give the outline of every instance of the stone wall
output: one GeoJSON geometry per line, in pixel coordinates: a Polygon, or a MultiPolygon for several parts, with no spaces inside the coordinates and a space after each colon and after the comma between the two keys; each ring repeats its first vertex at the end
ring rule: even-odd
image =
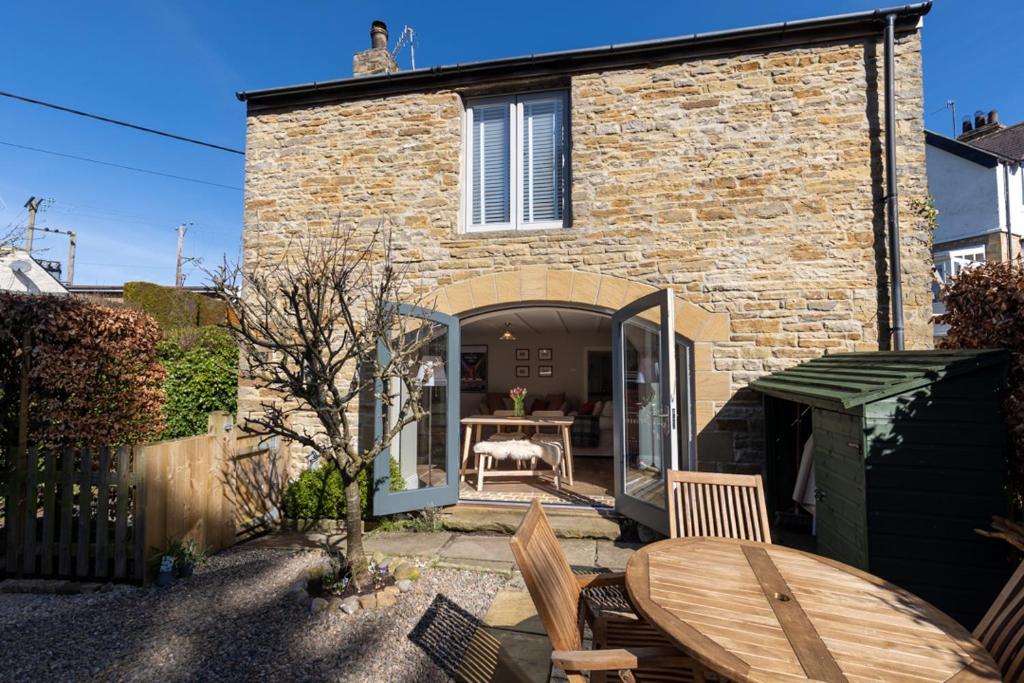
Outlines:
{"type": "MultiPolygon", "coordinates": [[[[460,232],[463,92],[437,91],[255,114],[248,117],[245,252],[250,264],[257,255],[276,259],[294,237],[340,225],[372,226],[386,216],[399,234],[400,257],[415,273],[423,290],[434,290],[490,274],[532,268],[594,275],[647,288],[674,287],[682,301],[725,322],[721,333],[705,339],[697,359],[706,363],[707,381],[697,389],[700,467],[725,470],[758,468],[763,460],[761,398],[745,387],[751,379],[827,352],[879,349],[888,345],[885,245],[882,53],[881,40],[861,40],[574,76],[567,80],[571,96],[571,226],[562,230],[469,234],[460,232]]],[[[909,205],[926,195],[919,35],[909,34],[899,39],[897,57],[898,141],[907,348],[930,347],[930,231],[909,205]]],[[[242,387],[242,405],[255,397],[253,389],[242,387]]]]}

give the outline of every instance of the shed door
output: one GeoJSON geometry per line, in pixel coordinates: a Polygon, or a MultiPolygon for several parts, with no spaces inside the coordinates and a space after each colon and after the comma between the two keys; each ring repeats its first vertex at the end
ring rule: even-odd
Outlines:
{"type": "MultiPolygon", "coordinates": [[[[413,330],[410,334],[427,334],[431,340],[420,350],[417,377],[424,383],[421,400],[424,415],[419,421],[408,424],[376,459],[373,470],[374,491],[373,508],[375,516],[456,504],[458,497],[458,435],[460,371],[459,364],[460,332],[458,319],[438,312],[400,304],[399,310],[403,315],[420,319],[426,327],[413,330]]],[[[396,417],[387,407],[382,398],[397,407],[401,405],[405,388],[402,382],[396,380],[388,388],[379,387],[374,402],[374,429],[379,438],[386,427],[395,424],[396,417]]],[[[380,350],[383,361],[388,356],[383,344],[380,350]]]]}
{"type": "Polygon", "coordinates": [[[869,571],[865,483],[865,462],[863,450],[863,418],[859,415],[816,409],[813,413],[816,515],[817,550],[820,554],[869,571]]]}
{"type": "Polygon", "coordinates": [[[677,404],[677,353],[674,331],[674,294],[667,289],[646,295],[617,311],[612,318],[615,485],[615,505],[620,513],[663,533],[668,533],[665,472],[679,467],[679,412],[677,404]]]}

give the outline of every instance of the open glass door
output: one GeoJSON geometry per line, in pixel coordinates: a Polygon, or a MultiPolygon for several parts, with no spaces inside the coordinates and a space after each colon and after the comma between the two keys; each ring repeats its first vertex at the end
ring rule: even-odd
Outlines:
{"type": "Polygon", "coordinates": [[[673,290],[661,290],[637,299],[615,313],[612,318],[615,485],[615,504],[618,512],[667,535],[668,529],[665,470],[680,468],[679,413],[677,406],[677,363],[679,359],[674,332],[673,290]]]}
{"type": "MultiPolygon", "coordinates": [[[[419,351],[418,379],[424,384],[421,399],[424,416],[417,422],[409,424],[375,460],[373,510],[376,516],[455,504],[458,498],[459,452],[458,433],[460,376],[459,371],[460,328],[457,318],[426,309],[399,304],[398,310],[402,315],[420,319],[426,327],[415,330],[414,335],[428,334],[429,340],[419,351]],[[392,472],[401,479],[392,480],[392,472]]],[[[379,438],[387,425],[393,425],[396,419],[377,396],[374,402],[373,417],[374,429],[379,438]]],[[[403,383],[396,380],[388,390],[396,407],[402,404],[403,383]]]]}

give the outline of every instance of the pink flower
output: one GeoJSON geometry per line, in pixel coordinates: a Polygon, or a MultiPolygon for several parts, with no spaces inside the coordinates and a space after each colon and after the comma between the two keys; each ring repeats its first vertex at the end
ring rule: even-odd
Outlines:
{"type": "Polygon", "coordinates": [[[524,398],[527,394],[527,389],[520,387],[515,387],[510,390],[509,395],[511,399],[516,400],[520,400],[524,398]]]}

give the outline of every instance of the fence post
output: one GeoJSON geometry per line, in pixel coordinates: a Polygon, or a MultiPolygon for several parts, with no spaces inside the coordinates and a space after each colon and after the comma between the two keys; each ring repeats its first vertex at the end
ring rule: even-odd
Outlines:
{"type": "Polygon", "coordinates": [[[146,539],[146,517],[145,510],[148,497],[146,470],[146,457],[144,448],[135,448],[134,458],[135,466],[135,504],[133,530],[134,554],[134,576],[145,584],[150,581],[150,574],[147,570],[145,559],[146,539]]]}

